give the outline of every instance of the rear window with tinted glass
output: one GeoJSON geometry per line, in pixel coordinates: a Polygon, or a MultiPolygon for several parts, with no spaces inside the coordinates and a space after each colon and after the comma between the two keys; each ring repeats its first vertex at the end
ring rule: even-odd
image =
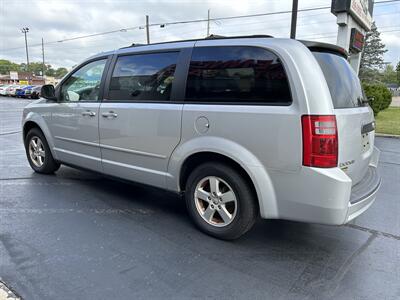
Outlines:
{"type": "Polygon", "coordinates": [[[212,47],[202,47],[194,48],[192,55],[187,82],[186,99],[192,102],[221,103],[232,103],[249,104],[247,103],[274,105],[289,105],[292,101],[288,79],[282,63],[278,57],[273,53],[265,49],[253,47],[239,46],[214,46],[212,47]]]}
{"type": "Polygon", "coordinates": [[[363,93],[359,78],[345,58],[337,54],[322,52],[313,52],[313,54],[317,60],[323,72],[329,88],[333,103],[334,108],[351,108],[365,105],[363,102],[363,93]]]}

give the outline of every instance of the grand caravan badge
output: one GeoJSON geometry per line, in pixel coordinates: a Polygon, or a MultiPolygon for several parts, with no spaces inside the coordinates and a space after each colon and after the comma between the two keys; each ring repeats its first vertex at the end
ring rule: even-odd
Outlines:
{"type": "Polygon", "coordinates": [[[342,162],[344,163],[339,163],[339,166],[343,171],[347,171],[349,166],[355,163],[355,160],[349,160],[351,161],[342,162]]]}

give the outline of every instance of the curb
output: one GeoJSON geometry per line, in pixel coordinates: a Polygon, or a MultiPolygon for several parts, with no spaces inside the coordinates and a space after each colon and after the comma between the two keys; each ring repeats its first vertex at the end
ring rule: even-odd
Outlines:
{"type": "Polygon", "coordinates": [[[379,137],[383,137],[390,138],[400,139],[400,135],[389,134],[379,133],[375,133],[375,136],[379,137]]]}

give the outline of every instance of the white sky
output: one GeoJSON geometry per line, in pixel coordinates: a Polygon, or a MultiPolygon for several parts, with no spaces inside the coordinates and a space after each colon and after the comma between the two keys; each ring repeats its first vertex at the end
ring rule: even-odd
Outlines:
{"type": "MultiPolygon", "coordinates": [[[[40,44],[42,36],[46,42],[101,32],[144,25],[146,13],[150,16],[150,23],[159,23],[184,20],[207,18],[207,9],[211,9],[211,17],[219,17],[291,10],[291,0],[203,0],[172,1],[152,0],[147,1],[109,0],[102,1],[82,0],[45,0],[34,0],[30,1],[18,0],[0,0],[0,59],[8,59],[19,63],[26,62],[24,37],[20,30],[23,27],[29,27],[28,45],[40,44]]],[[[45,50],[46,63],[57,67],[64,66],[69,68],[90,56],[99,52],[116,49],[134,43],[146,43],[146,34],[144,29],[134,29],[129,31],[46,45],[45,50]]],[[[268,34],[278,37],[288,37],[290,29],[290,14],[278,15],[219,21],[211,23],[211,33],[223,35],[268,34]]],[[[385,61],[395,64],[400,60],[400,2],[375,5],[374,17],[388,51],[385,55],[385,61]]],[[[336,19],[329,9],[298,13],[297,38],[335,43],[337,30],[336,19]]],[[[206,22],[180,25],[169,25],[164,28],[152,27],[150,32],[151,42],[205,37],[206,33],[206,22]]],[[[324,6],[330,6],[331,0],[299,0],[299,9],[324,6]]],[[[41,61],[41,47],[31,46],[29,50],[30,61],[41,61]]]]}

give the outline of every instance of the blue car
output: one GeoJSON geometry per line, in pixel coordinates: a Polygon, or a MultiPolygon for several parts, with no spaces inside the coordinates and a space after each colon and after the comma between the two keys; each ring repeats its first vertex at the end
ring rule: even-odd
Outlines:
{"type": "Polygon", "coordinates": [[[26,98],[30,97],[30,95],[34,86],[30,85],[25,85],[27,86],[22,86],[16,90],[16,97],[19,97],[26,98]]]}

